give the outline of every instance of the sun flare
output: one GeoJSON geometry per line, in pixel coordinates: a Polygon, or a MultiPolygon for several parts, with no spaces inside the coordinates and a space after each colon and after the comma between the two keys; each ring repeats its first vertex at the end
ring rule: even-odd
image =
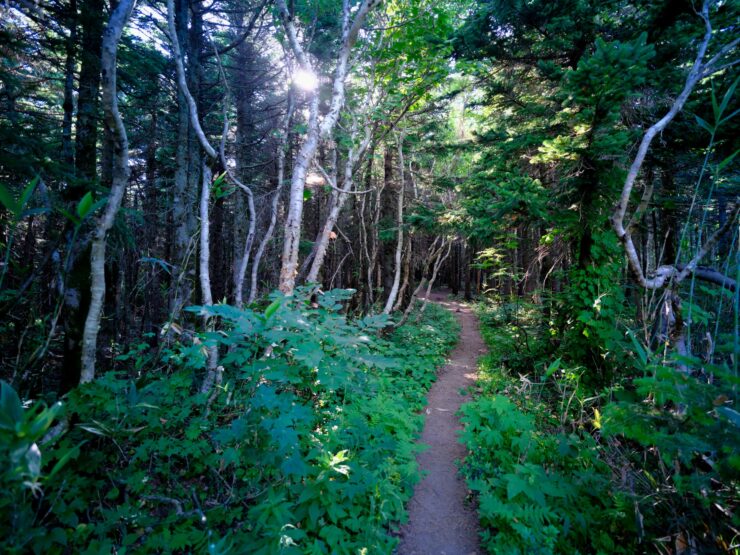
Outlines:
{"type": "Polygon", "coordinates": [[[319,81],[317,75],[312,71],[301,68],[297,70],[293,76],[293,83],[301,89],[308,91],[313,91],[318,87],[319,81]]]}

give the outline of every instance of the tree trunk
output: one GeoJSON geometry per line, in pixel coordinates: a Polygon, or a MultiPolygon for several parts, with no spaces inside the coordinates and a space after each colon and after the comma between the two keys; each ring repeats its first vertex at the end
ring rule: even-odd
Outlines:
{"type": "Polygon", "coordinates": [[[130,15],[135,0],[121,0],[111,17],[103,38],[101,66],[102,70],[104,121],[114,141],[112,184],[105,211],[97,223],[91,248],[91,301],[83,333],[80,383],[86,383],[95,379],[95,369],[97,345],[97,336],[99,331],[105,291],[105,254],[107,233],[112,226],[119,208],[130,176],[128,149],[128,141],[125,128],[118,109],[116,78],[116,63],[118,43],[125,25],[130,15]]]}
{"type": "Polygon", "coordinates": [[[403,241],[404,243],[403,226],[403,214],[404,192],[405,187],[404,172],[403,135],[401,134],[398,139],[399,175],[399,183],[397,207],[397,241],[395,255],[395,269],[393,282],[383,313],[390,314],[398,295],[401,277],[402,267],[403,241]]]}
{"type": "Polygon", "coordinates": [[[318,146],[319,135],[318,122],[319,96],[315,93],[311,100],[307,134],[293,165],[287,217],[285,223],[279,287],[284,294],[289,295],[293,293],[298,267],[298,258],[300,242],[305,183],[309,167],[318,146]]]}
{"type": "Polygon", "coordinates": [[[103,0],[82,0],[79,19],[81,27],[80,72],[78,92],[78,110],[77,114],[75,154],[77,175],[85,179],[93,180],[96,174],[96,155],[98,112],[99,104],[98,96],[101,74],[101,53],[105,6],[103,0]]]}
{"type": "MultiPolygon", "coordinates": [[[[210,191],[212,180],[212,173],[207,163],[203,163],[202,170],[202,181],[199,207],[200,223],[199,276],[203,306],[208,307],[213,306],[210,271],[210,223],[209,219],[210,191]]],[[[201,386],[201,393],[208,393],[217,379],[218,353],[216,345],[207,346],[206,376],[201,386]]],[[[207,314],[204,318],[204,325],[207,332],[213,331],[214,319],[207,314]]]]}
{"type": "MultiPolygon", "coordinates": [[[[104,0],[82,0],[79,21],[81,30],[80,69],[77,104],[77,117],[75,125],[75,169],[76,179],[69,184],[63,195],[67,205],[74,213],[74,208],[87,191],[90,183],[95,181],[97,172],[96,164],[97,118],[99,105],[98,94],[100,83],[102,38],[104,23],[104,0]]],[[[86,318],[90,309],[91,275],[90,256],[86,248],[78,252],[80,245],[70,240],[69,266],[64,289],[64,310],[62,314],[65,337],[63,369],[59,391],[63,393],[80,383],[83,355],[82,347],[86,318]]],[[[70,238],[75,238],[73,230],[68,226],[67,233],[70,238]]]]}
{"type": "MultiPolygon", "coordinates": [[[[188,102],[184,92],[178,86],[177,95],[177,135],[175,151],[175,166],[172,213],[175,226],[174,239],[173,275],[175,282],[172,287],[172,297],[170,301],[170,318],[176,320],[185,306],[191,304],[193,290],[191,273],[193,265],[190,259],[191,241],[195,231],[191,216],[192,194],[188,177],[189,171],[189,133],[190,127],[188,102]]],[[[187,44],[188,12],[188,0],[177,0],[175,14],[177,39],[181,44],[187,44]]]]}
{"type": "Polygon", "coordinates": [[[355,168],[364,155],[371,141],[371,129],[368,125],[362,144],[355,148],[350,148],[345,165],[342,188],[338,191],[336,187],[336,176],[324,176],[334,182],[330,184],[333,188],[331,206],[323,227],[316,240],[313,259],[306,281],[310,283],[316,283],[327,252],[328,247],[335,226],[345,202],[354,187],[354,175],[355,168]]]}
{"type": "Polygon", "coordinates": [[[270,219],[267,230],[261,240],[254,257],[251,276],[251,284],[248,302],[253,303],[258,291],[257,281],[260,262],[267,245],[270,241],[276,225],[281,194],[284,179],[285,169],[286,151],[293,111],[293,93],[290,89],[287,100],[288,105],[278,145],[277,160],[277,179],[276,188],[271,200],[270,219]]]}
{"type": "Polygon", "coordinates": [[[69,35],[65,44],[66,53],[65,62],[65,73],[63,107],[64,114],[62,128],[62,157],[64,162],[68,167],[67,171],[72,171],[74,167],[74,145],[72,139],[72,130],[74,110],[74,84],[77,42],[77,4],[76,0],[70,0],[68,8],[69,15],[68,20],[69,35]]]}
{"type": "MultiPolygon", "coordinates": [[[[354,12],[354,20],[348,3],[344,4],[342,24],[342,35],[332,87],[332,96],[328,112],[319,125],[318,119],[319,103],[319,95],[317,90],[312,95],[307,135],[293,166],[288,214],[285,225],[284,242],[279,287],[284,294],[289,295],[293,292],[297,275],[303,205],[303,196],[308,169],[317,149],[319,140],[328,138],[336,124],[345,100],[345,82],[348,72],[349,55],[369,11],[375,4],[377,0],[363,0],[354,12]]],[[[299,42],[292,15],[284,0],[277,0],[276,3],[292,50],[302,68],[306,71],[313,73],[313,69],[309,60],[299,42]]]]}

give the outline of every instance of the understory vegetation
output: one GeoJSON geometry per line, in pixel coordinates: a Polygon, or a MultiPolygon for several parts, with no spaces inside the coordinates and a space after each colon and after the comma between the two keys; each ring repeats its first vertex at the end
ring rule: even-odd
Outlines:
{"type": "Polygon", "coordinates": [[[740,554],[740,59],[740,1],[719,0],[4,0],[0,13],[0,552],[106,553],[391,554],[417,474],[414,457],[424,395],[458,331],[453,317],[425,299],[445,286],[455,298],[478,303],[489,348],[476,398],[462,410],[469,456],[460,465],[480,508],[482,543],[491,553],[656,553],[663,555],[740,554]]]}
{"type": "MultiPolygon", "coordinates": [[[[735,410],[739,378],[726,364],[709,364],[698,358],[686,359],[647,350],[624,325],[625,312],[593,316],[600,321],[603,359],[610,368],[609,381],[588,380],[588,365],[577,358],[544,311],[548,306],[525,299],[494,299],[479,305],[483,336],[491,352],[480,359],[480,375],[476,399],[461,408],[464,431],[461,437],[470,451],[461,468],[468,484],[477,497],[485,547],[490,553],[635,553],[644,552],[709,553],[736,552],[740,466],[740,421],[735,410]],[[679,371],[681,364],[690,364],[691,372],[679,371]]],[[[726,336],[716,349],[728,353],[733,340],[726,336]]]]}
{"type": "Polygon", "coordinates": [[[75,390],[64,402],[46,406],[41,400],[24,409],[13,389],[3,381],[0,402],[0,456],[12,464],[4,465],[0,477],[0,549],[5,553],[135,553],[188,552],[229,553],[390,553],[397,540],[390,534],[405,516],[404,505],[419,477],[415,457],[425,395],[443,358],[456,341],[459,329],[453,315],[434,304],[427,307],[422,319],[379,338],[389,321],[384,316],[348,320],[342,309],[351,292],[336,289],[323,295],[317,308],[302,291],[292,298],[277,297],[264,311],[240,310],[223,305],[208,309],[223,321],[225,333],[203,336],[191,346],[176,345],[150,360],[137,348],[120,357],[121,368],[75,390]],[[205,364],[209,342],[218,343],[223,350],[223,379],[211,394],[197,394],[194,378],[205,364]],[[43,440],[51,424],[61,418],[68,422],[69,431],[53,440],[43,440]]]}

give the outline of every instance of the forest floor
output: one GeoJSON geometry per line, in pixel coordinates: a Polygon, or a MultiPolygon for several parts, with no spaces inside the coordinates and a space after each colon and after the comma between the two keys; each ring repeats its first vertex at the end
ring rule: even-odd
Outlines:
{"type": "Polygon", "coordinates": [[[428,447],[417,457],[423,477],[408,505],[409,521],[401,530],[402,537],[398,550],[398,555],[474,555],[482,553],[478,539],[478,516],[474,506],[466,501],[468,491],[465,482],[458,474],[456,462],[465,456],[465,447],[458,441],[458,432],[462,427],[456,414],[462,403],[469,400],[466,390],[475,384],[477,360],[485,351],[485,346],[478,329],[478,322],[470,306],[447,300],[447,291],[438,291],[429,296],[431,300],[455,312],[461,326],[460,338],[446,365],[440,369],[435,383],[430,390],[427,399],[425,424],[420,443],[428,447]]]}

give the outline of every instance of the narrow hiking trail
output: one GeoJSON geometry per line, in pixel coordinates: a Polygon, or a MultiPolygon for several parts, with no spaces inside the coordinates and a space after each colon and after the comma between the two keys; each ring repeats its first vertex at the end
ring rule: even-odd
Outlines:
{"type": "Polygon", "coordinates": [[[438,291],[431,294],[430,299],[455,313],[461,325],[460,340],[445,366],[440,369],[437,380],[429,391],[424,430],[419,442],[429,447],[416,458],[424,475],[408,505],[409,521],[402,529],[398,555],[481,555],[478,538],[478,519],[476,509],[466,502],[467,488],[463,479],[458,476],[456,461],[465,457],[465,448],[458,440],[458,432],[462,427],[456,414],[461,404],[469,399],[459,392],[475,383],[477,359],[486,350],[479,332],[477,320],[470,307],[454,301],[448,301],[446,292],[438,291]]]}

